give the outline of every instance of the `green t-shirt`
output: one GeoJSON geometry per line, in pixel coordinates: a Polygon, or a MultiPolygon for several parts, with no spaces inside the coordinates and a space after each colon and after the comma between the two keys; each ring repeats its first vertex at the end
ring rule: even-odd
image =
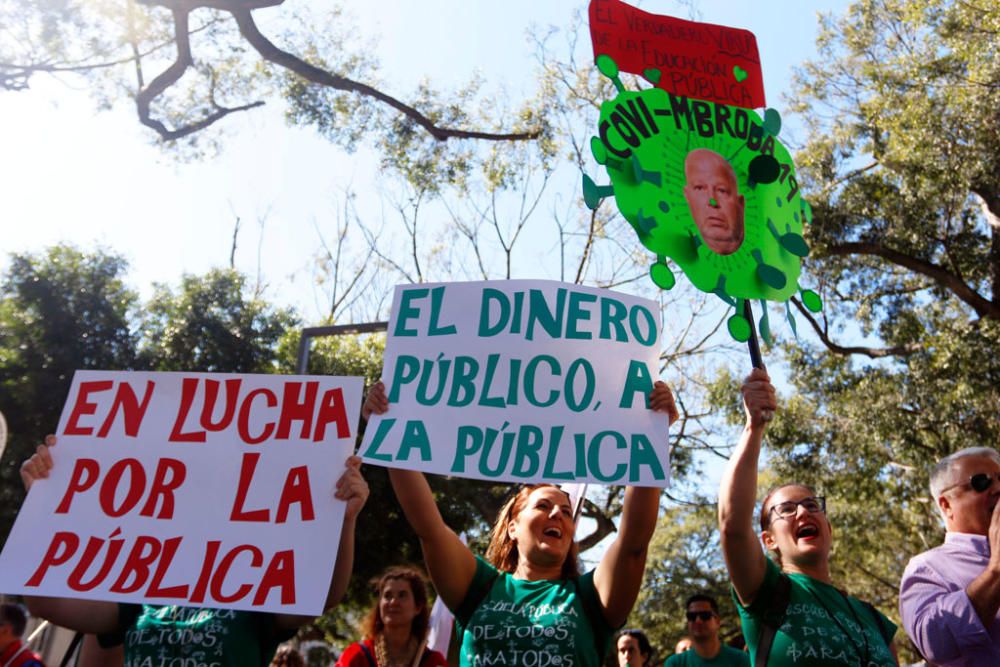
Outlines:
{"type": "MultiPolygon", "coordinates": [[[[831,667],[836,666],[895,667],[896,663],[888,646],[896,632],[896,625],[881,613],[834,587],[806,575],[790,573],[789,602],[784,620],[775,636],[768,662],[769,667],[792,665],[799,667],[831,667]],[[873,614],[879,615],[884,633],[880,628],[873,614]]],[[[764,581],[753,602],[747,608],[741,605],[734,591],[733,596],[743,623],[743,632],[750,650],[751,662],[755,658],[762,617],[768,612],[768,602],[773,596],[781,573],[777,565],[768,558],[764,581]]]]}
{"type": "Polygon", "coordinates": [[[124,642],[125,656],[125,667],[171,667],[178,664],[187,667],[243,667],[266,666],[272,658],[278,645],[295,633],[276,631],[273,614],[228,610],[192,608],[175,606],[123,605],[119,606],[119,634],[101,638],[101,643],[106,646],[124,642]]]}
{"type": "Polygon", "coordinates": [[[614,629],[610,627],[600,611],[592,572],[575,579],[535,581],[520,580],[501,572],[478,556],[476,573],[464,600],[455,612],[461,638],[460,667],[486,667],[494,665],[521,665],[535,667],[599,667],[608,651],[614,629]]]}
{"type": "Polygon", "coordinates": [[[745,651],[741,651],[729,646],[722,645],[719,653],[711,659],[704,659],[692,648],[681,653],[669,657],[664,663],[664,667],[700,667],[704,666],[721,667],[749,667],[749,656],[745,651]]]}

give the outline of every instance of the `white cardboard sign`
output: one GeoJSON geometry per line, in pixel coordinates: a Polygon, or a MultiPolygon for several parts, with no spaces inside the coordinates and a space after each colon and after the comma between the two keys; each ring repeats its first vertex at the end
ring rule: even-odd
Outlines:
{"type": "Polygon", "coordinates": [[[9,593],[318,615],[322,612],[335,563],[346,503],[333,498],[334,487],[353,449],[363,379],[348,377],[77,371],[60,420],[51,476],[34,483],[0,556],[0,591],[9,593]]]}
{"type": "Polygon", "coordinates": [[[388,334],[383,374],[390,402],[388,414],[371,417],[360,452],[367,463],[470,478],[520,482],[588,482],[663,487],[669,484],[668,416],[648,410],[646,397],[658,375],[660,340],[658,308],[652,301],[607,290],[551,281],[508,281],[407,285],[396,287],[388,334]]]}

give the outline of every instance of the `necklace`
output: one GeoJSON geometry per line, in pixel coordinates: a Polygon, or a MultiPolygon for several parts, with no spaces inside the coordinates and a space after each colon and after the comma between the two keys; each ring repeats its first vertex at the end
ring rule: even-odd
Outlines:
{"type": "Polygon", "coordinates": [[[391,655],[384,634],[379,634],[374,642],[375,646],[375,650],[378,667],[410,667],[413,663],[417,647],[417,643],[416,638],[411,635],[408,639],[402,655],[391,655]]]}

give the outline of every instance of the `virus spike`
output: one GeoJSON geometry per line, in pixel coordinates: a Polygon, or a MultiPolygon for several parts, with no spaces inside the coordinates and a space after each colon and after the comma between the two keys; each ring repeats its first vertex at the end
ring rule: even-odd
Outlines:
{"type": "Polygon", "coordinates": [[[595,160],[600,164],[605,165],[608,157],[608,152],[606,147],[599,137],[593,135],[590,140],[590,146],[591,152],[595,160]]]}
{"type": "Polygon", "coordinates": [[[583,174],[583,194],[585,203],[589,209],[594,210],[598,207],[603,198],[613,196],[613,187],[610,185],[602,186],[598,186],[587,174],[583,174]]]}
{"type": "Polygon", "coordinates": [[[664,290],[671,290],[676,283],[676,279],[666,262],[666,258],[658,254],[657,261],[650,267],[650,277],[657,286],[664,290]]]}
{"type": "Polygon", "coordinates": [[[728,305],[735,308],[737,312],[737,314],[742,313],[742,300],[733,298],[727,294],[725,289],[726,283],[725,275],[720,274],[716,286],[712,291],[715,295],[728,305]]]}
{"type": "Polygon", "coordinates": [[[648,182],[659,188],[662,183],[661,173],[657,171],[652,171],[644,169],[638,157],[633,153],[630,159],[634,177],[637,183],[648,182]]]}
{"type": "Polygon", "coordinates": [[[780,290],[784,288],[787,282],[785,274],[779,269],[764,262],[760,249],[754,249],[751,254],[757,263],[757,276],[768,286],[776,290],[780,290]]]}
{"type": "Polygon", "coordinates": [[[751,325],[741,313],[742,309],[743,299],[737,299],[736,313],[727,320],[727,327],[730,334],[734,339],[740,342],[745,342],[749,340],[752,330],[751,325]]]}
{"type": "Polygon", "coordinates": [[[636,224],[643,233],[650,234],[657,224],[655,217],[650,216],[645,216],[642,209],[640,208],[637,214],[637,219],[636,224]]]}
{"type": "Polygon", "coordinates": [[[814,313],[818,313],[822,308],[822,300],[817,293],[811,290],[801,290],[800,293],[803,304],[808,310],[814,313]]]}
{"type": "Polygon", "coordinates": [[[796,320],[790,308],[791,304],[789,300],[785,302],[786,320],[788,321],[790,328],[791,328],[796,339],[798,342],[797,325],[796,320]]]}
{"type": "Polygon", "coordinates": [[[625,92],[625,88],[619,77],[619,69],[617,65],[611,57],[602,53],[596,58],[595,62],[599,70],[602,74],[610,79],[619,93],[625,92]]]}
{"type": "Polygon", "coordinates": [[[771,333],[768,310],[766,301],[760,299],[761,313],[758,326],[758,330],[762,338],[768,346],[772,345],[771,333]]]}
{"type": "Polygon", "coordinates": [[[769,108],[765,110],[763,122],[763,131],[768,135],[776,137],[780,132],[782,123],[780,115],[778,111],[772,108],[769,108]]]}
{"type": "MultiPolygon", "coordinates": [[[[767,227],[772,234],[778,241],[781,247],[786,251],[799,257],[806,257],[811,251],[801,235],[788,231],[784,234],[781,234],[775,225],[772,219],[768,217],[767,222],[767,227]]],[[[786,230],[790,230],[790,227],[786,225],[786,230]]]]}

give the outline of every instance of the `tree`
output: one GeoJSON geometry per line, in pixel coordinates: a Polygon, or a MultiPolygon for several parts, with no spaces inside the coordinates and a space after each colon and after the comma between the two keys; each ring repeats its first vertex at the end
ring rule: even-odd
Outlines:
{"type": "MultiPolygon", "coordinates": [[[[996,110],[1000,97],[1000,67],[993,47],[1000,32],[1000,10],[994,5],[944,0],[858,2],[842,20],[825,19],[819,43],[821,62],[807,64],[800,73],[797,107],[810,124],[811,138],[797,160],[805,173],[815,216],[809,233],[818,260],[814,270],[849,301],[864,304],[861,313],[866,332],[875,329],[892,345],[888,350],[853,350],[872,355],[903,354],[915,348],[910,340],[890,341],[893,330],[907,326],[907,311],[933,300],[950,302],[970,319],[1000,320],[1000,142],[996,110]],[[837,280],[847,270],[849,280],[837,280]]],[[[835,352],[837,345],[823,337],[835,352]]]]}
{"type": "Polygon", "coordinates": [[[128,369],[136,366],[136,337],[129,328],[138,297],[124,282],[127,262],[120,256],[101,248],[89,254],[70,246],[58,245],[37,254],[13,254],[0,289],[0,406],[9,424],[10,442],[3,456],[0,468],[0,534],[6,538],[23,495],[18,473],[19,466],[46,434],[54,431],[76,369],[128,369]]]}
{"type": "Polygon", "coordinates": [[[277,359],[277,344],[283,334],[298,321],[289,309],[277,309],[261,299],[259,295],[249,293],[244,275],[231,270],[214,269],[202,277],[187,275],[182,278],[179,290],[175,294],[168,286],[158,285],[150,302],[145,306],[141,323],[142,341],[140,354],[144,366],[156,370],[258,373],[274,372],[277,359]]]}
{"type": "Polygon", "coordinates": [[[134,101],[139,121],[154,131],[163,142],[190,141],[231,114],[250,111],[266,104],[264,98],[279,94],[288,98],[292,122],[314,123],[326,134],[350,146],[362,133],[386,126],[427,135],[433,143],[456,140],[523,141],[538,138],[539,126],[515,121],[510,129],[480,130],[468,126],[471,119],[455,104],[442,104],[418,92],[415,102],[407,103],[377,86],[377,63],[366,46],[358,46],[351,38],[354,28],[338,5],[313,14],[305,10],[276,9],[283,0],[168,0],[38,3],[8,0],[0,4],[0,20],[6,28],[0,47],[0,89],[15,91],[27,88],[37,74],[83,77],[105,105],[124,95],[134,101]],[[269,26],[280,25],[280,38],[266,37],[256,19],[261,14],[267,16],[269,26]]]}

